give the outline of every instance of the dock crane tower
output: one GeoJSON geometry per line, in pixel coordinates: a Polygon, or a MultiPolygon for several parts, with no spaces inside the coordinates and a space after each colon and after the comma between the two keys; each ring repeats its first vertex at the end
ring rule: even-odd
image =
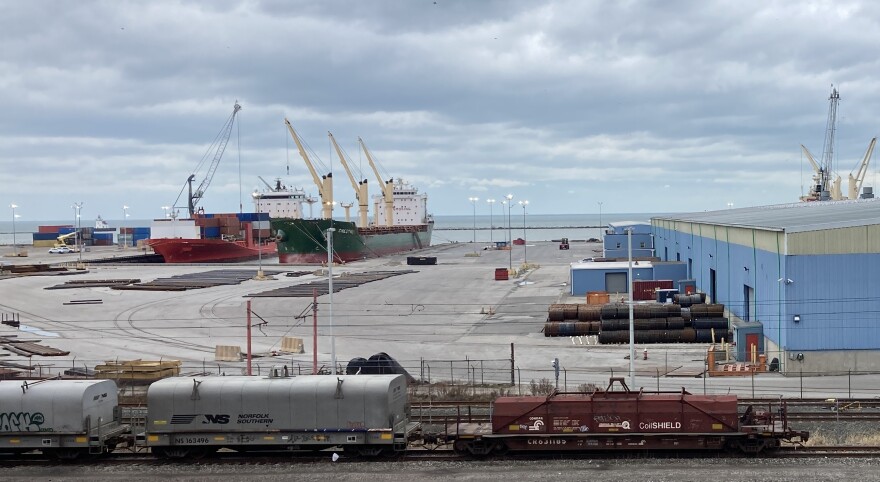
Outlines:
{"type": "Polygon", "coordinates": [[[287,118],[283,120],[287,127],[297,146],[298,150],[308,169],[318,190],[322,206],[322,219],[332,219],[333,197],[332,171],[323,176],[319,176],[313,164],[306,151],[300,138],[287,118]]]}
{"type": "Polygon", "coordinates": [[[370,152],[360,137],[357,138],[382,189],[382,195],[384,203],[386,226],[393,226],[394,222],[394,212],[393,208],[394,200],[394,187],[393,178],[387,180],[383,180],[375,164],[370,152]]]}
{"type": "Polygon", "coordinates": [[[359,227],[368,227],[368,213],[369,201],[367,180],[358,181],[353,174],[351,169],[348,164],[346,157],[337,143],[332,133],[328,132],[329,137],[347,174],[355,193],[359,208],[359,227]]]}
{"type": "MultiPolygon", "coordinates": [[[[236,101],[232,113],[223,126],[196,167],[195,171],[187,179],[185,187],[188,187],[188,200],[187,207],[190,218],[195,214],[199,201],[201,201],[211,182],[227,146],[236,115],[241,110],[241,106],[236,101]],[[196,172],[203,167],[208,162],[208,167],[203,179],[194,191],[192,185],[196,178],[196,172]],[[209,155],[213,152],[213,156],[209,155]]],[[[182,192],[183,188],[174,204],[176,206],[182,192]]]]}
{"type": "Polygon", "coordinates": [[[840,177],[833,178],[833,172],[834,148],[837,118],[837,110],[840,98],[837,90],[832,84],[832,90],[829,99],[829,109],[824,142],[822,162],[818,164],[806,147],[801,145],[802,150],[814,169],[813,182],[808,193],[800,199],[803,201],[832,200],[839,200],[843,199],[840,189],[840,177]]]}

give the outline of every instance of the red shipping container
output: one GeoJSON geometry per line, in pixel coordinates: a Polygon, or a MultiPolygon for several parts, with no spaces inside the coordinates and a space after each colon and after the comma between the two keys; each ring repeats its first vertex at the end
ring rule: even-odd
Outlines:
{"type": "Polygon", "coordinates": [[[38,226],[38,232],[40,233],[53,234],[57,234],[61,228],[73,228],[73,225],[44,225],[42,226],[38,226]]]}
{"type": "Polygon", "coordinates": [[[633,280],[633,290],[632,299],[635,301],[651,301],[656,299],[656,289],[673,289],[673,280],[633,280]]]}

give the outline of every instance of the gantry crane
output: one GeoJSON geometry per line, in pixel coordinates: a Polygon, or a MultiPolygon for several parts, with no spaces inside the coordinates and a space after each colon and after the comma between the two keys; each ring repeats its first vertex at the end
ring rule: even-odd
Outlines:
{"type": "Polygon", "coordinates": [[[359,227],[368,227],[368,209],[369,205],[368,188],[367,180],[358,181],[353,174],[351,169],[348,164],[346,157],[337,143],[332,133],[328,132],[329,137],[347,174],[355,193],[359,208],[359,227]]]}
{"type": "MultiPolygon", "coordinates": [[[[191,218],[195,213],[198,203],[202,199],[212,180],[228,143],[236,115],[241,110],[241,106],[236,102],[232,113],[199,162],[194,171],[187,179],[184,189],[188,187],[188,199],[187,208],[191,218]],[[192,185],[196,178],[196,173],[207,163],[209,163],[204,177],[197,188],[194,191],[192,185]]],[[[183,190],[182,188],[174,204],[176,207],[183,190]]]]}
{"type": "Polygon", "coordinates": [[[849,199],[857,199],[860,194],[868,168],[873,151],[876,144],[877,139],[875,136],[870,142],[865,154],[862,159],[857,168],[855,177],[852,172],[849,174],[848,191],[848,195],[849,199]]]}
{"type": "Polygon", "coordinates": [[[332,219],[333,197],[332,171],[323,176],[319,176],[298,135],[293,127],[286,117],[284,121],[297,146],[298,150],[308,169],[318,190],[322,206],[322,219],[332,219]]]}
{"type": "Polygon", "coordinates": [[[384,203],[386,226],[393,226],[394,222],[393,213],[393,206],[394,200],[393,196],[394,188],[393,178],[387,180],[383,180],[374,162],[370,152],[360,137],[357,138],[382,189],[382,195],[384,203]]]}

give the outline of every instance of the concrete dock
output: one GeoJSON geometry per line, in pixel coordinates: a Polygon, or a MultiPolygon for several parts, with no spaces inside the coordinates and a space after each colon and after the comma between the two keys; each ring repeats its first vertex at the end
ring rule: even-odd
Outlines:
{"type": "MultiPolygon", "coordinates": [[[[477,386],[515,383],[514,392],[528,393],[529,382],[545,379],[556,384],[552,359],[560,359],[559,390],[574,390],[585,382],[604,386],[611,375],[629,378],[629,345],[596,345],[583,338],[547,337],[541,332],[551,303],[584,301],[569,297],[569,263],[600,255],[599,243],[572,242],[570,250],[559,250],[557,243],[537,242],[507,250],[484,250],[482,244],[463,243],[434,246],[415,252],[333,266],[334,284],[341,285],[349,274],[391,271],[406,273],[338,291],[318,298],[318,364],[328,370],[331,364],[331,312],[337,363],[343,370],[349,359],[387,352],[419,379],[477,386]],[[437,266],[407,266],[406,256],[437,256],[437,266]],[[520,274],[505,281],[495,281],[495,268],[523,268],[520,274]]],[[[35,366],[35,374],[56,374],[75,367],[89,369],[106,361],[145,360],[182,360],[182,373],[242,374],[246,361],[215,361],[217,345],[237,346],[246,352],[247,300],[251,300],[253,374],[266,374],[271,366],[287,365],[296,373],[311,373],[313,347],[312,297],[250,297],[266,291],[328,280],[325,267],[278,265],[277,258],[262,260],[262,269],[280,273],[258,280],[183,291],[114,290],[108,287],[46,289],[73,280],[154,279],[220,270],[256,272],[259,262],[218,265],[90,265],[92,259],[135,254],[136,250],[106,247],[82,253],[85,268],[61,274],[17,276],[0,275],[0,313],[20,318],[20,328],[0,324],[0,337],[16,336],[70,352],[64,357],[27,357],[0,350],[0,363],[35,366]],[[298,337],[304,341],[304,353],[294,354],[281,352],[281,337],[298,337]]],[[[786,377],[773,373],[741,377],[702,378],[675,375],[702,372],[707,344],[637,345],[635,384],[648,390],[680,390],[683,386],[693,393],[738,393],[743,396],[877,397],[880,376],[786,377]]],[[[44,249],[30,248],[27,258],[1,257],[3,265],[77,263],[80,254],[49,255],[44,249]]]]}

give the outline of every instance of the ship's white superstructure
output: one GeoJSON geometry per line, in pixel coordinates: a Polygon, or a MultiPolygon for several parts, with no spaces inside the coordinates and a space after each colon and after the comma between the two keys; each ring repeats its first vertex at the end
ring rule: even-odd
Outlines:
{"type": "Polygon", "coordinates": [[[280,178],[276,178],[274,187],[266,183],[267,189],[261,192],[256,190],[253,194],[256,212],[268,213],[270,218],[290,218],[299,219],[303,217],[303,210],[302,206],[306,199],[306,195],[303,189],[299,188],[289,188],[282,183],[280,178]]]}
{"type": "MultiPolygon", "coordinates": [[[[427,195],[419,193],[417,188],[406,182],[398,178],[393,185],[393,225],[416,225],[425,224],[430,221],[427,211],[427,195]]],[[[376,217],[374,224],[380,226],[387,225],[385,210],[380,208],[384,203],[382,195],[376,195],[372,197],[373,199],[373,211],[376,217]]]]}

